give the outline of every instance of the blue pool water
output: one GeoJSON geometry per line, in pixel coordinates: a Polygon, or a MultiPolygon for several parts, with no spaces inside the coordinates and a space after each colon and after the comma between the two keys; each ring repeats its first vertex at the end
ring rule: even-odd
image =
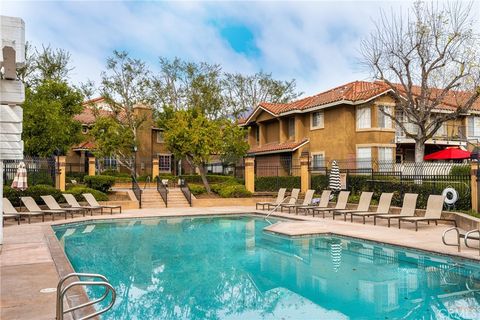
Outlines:
{"type": "MultiPolygon", "coordinates": [[[[79,272],[92,272],[106,275],[117,291],[117,301],[113,309],[104,315],[104,319],[366,319],[480,319],[480,265],[476,263],[343,237],[327,236],[290,239],[264,232],[263,228],[269,224],[264,219],[252,216],[225,217],[169,218],[86,222],[55,227],[55,232],[75,270],[79,272]]],[[[91,297],[100,293],[88,290],[91,297]]]]}

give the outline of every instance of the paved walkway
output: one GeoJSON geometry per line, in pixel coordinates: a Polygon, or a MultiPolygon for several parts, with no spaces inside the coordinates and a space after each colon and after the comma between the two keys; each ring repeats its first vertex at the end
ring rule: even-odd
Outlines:
{"type": "MultiPolygon", "coordinates": [[[[4,231],[4,244],[1,249],[0,258],[0,319],[55,319],[55,293],[41,293],[42,289],[55,287],[60,277],[72,271],[57,240],[55,239],[50,225],[60,223],[87,220],[118,218],[132,218],[162,216],[172,216],[218,214],[235,214],[247,212],[255,212],[254,207],[237,207],[233,208],[225,207],[197,208],[173,208],[129,210],[122,214],[90,216],[52,222],[25,224],[18,226],[11,221],[7,222],[4,231]]],[[[290,235],[300,235],[324,233],[333,233],[411,247],[445,254],[456,255],[472,259],[480,259],[478,251],[462,248],[462,253],[457,253],[456,248],[444,246],[441,241],[441,233],[448,227],[444,225],[434,226],[421,225],[418,232],[414,232],[413,225],[406,224],[400,231],[396,225],[389,229],[384,225],[374,226],[369,220],[365,226],[360,221],[353,223],[335,220],[291,215],[287,214],[278,214],[279,217],[301,219],[297,221],[282,221],[269,227],[269,231],[290,235]]]]}

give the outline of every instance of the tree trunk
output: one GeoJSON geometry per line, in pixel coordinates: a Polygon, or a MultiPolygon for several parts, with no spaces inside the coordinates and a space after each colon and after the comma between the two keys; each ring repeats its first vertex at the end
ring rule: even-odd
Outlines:
{"type": "Polygon", "coordinates": [[[424,159],[425,151],[425,143],[421,141],[417,140],[415,142],[415,162],[416,164],[421,163],[423,163],[424,159]]]}
{"type": "Polygon", "coordinates": [[[424,161],[425,149],[425,142],[424,142],[420,140],[416,140],[415,143],[415,177],[414,182],[417,184],[422,184],[424,169],[423,165],[424,161]]]}
{"type": "Polygon", "coordinates": [[[205,166],[202,164],[198,166],[201,178],[204,185],[208,194],[212,193],[206,176],[205,166]]]}

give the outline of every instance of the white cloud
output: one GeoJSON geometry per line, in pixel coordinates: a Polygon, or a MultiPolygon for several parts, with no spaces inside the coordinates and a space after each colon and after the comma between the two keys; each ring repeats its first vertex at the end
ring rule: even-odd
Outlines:
{"type": "Polygon", "coordinates": [[[2,14],[21,16],[26,22],[27,39],[37,45],[47,43],[70,51],[76,68],[72,76],[73,83],[91,79],[98,80],[106,59],[114,49],[129,51],[134,56],[145,60],[156,70],[158,56],[175,57],[221,64],[226,71],[252,73],[261,70],[273,73],[274,77],[287,80],[296,77],[299,90],[311,94],[357,79],[366,79],[369,75],[360,71],[356,63],[357,53],[361,39],[366,36],[373,26],[372,20],[378,17],[380,9],[408,7],[411,3],[385,1],[377,2],[346,1],[298,2],[156,2],[141,3],[132,2],[3,2],[2,14]],[[212,21],[241,23],[252,29],[260,55],[248,57],[233,50],[226,39],[222,38],[217,26],[212,21]]]}

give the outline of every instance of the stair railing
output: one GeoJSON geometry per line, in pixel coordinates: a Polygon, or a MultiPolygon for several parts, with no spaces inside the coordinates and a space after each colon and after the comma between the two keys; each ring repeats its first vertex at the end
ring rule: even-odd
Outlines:
{"type": "Polygon", "coordinates": [[[180,179],[180,188],[186,199],[189,204],[190,208],[192,205],[192,194],[189,188],[188,184],[185,179],[180,179]]]}
{"type": "Polygon", "coordinates": [[[135,176],[132,175],[132,190],[134,193],[136,197],[139,202],[139,208],[142,208],[142,191],[135,177],[135,176]]]}
{"type": "Polygon", "coordinates": [[[168,190],[167,186],[165,186],[160,178],[157,178],[157,190],[162,198],[164,202],[166,207],[168,207],[168,190]]]}

